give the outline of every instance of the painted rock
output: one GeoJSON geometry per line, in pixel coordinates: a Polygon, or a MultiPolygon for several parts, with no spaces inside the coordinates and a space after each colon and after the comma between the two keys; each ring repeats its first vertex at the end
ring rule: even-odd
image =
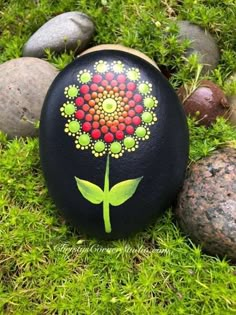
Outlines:
{"type": "Polygon", "coordinates": [[[226,147],[215,152],[210,156],[199,161],[193,165],[187,174],[183,189],[180,195],[176,211],[176,216],[180,226],[187,235],[197,244],[201,244],[206,252],[210,254],[222,257],[226,255],[236,262],[236,150],[230,147],[226,147]]]}
{"type": "Polygon", "coordinates": [[[0,113],[0,130],[6,133],[11,138],[17,136],[35,136],[39,133],[35,126],[35,122],[39,120],[41,111],[46,94],[50,85],[58,73],[55,67],[54,67],[46,61],[35,58],[25,57],[8,61],[0,65],[0,113]]]}
{"type": "Polygon", "coordinates": [[[42,167],[50,194],[65,218],[82,232],[94,237],[106,239],[125,238],[143,229],[157,218],[173,201],[182,185],[188,156],[188,133],[185,115],[177,96],[168,82],[152,64],[134,54],[118,50],[105,49],[88,53],[80,57],[64,69],[53,82],[46,98],[42,112],[40,128],[40,151],[42,167]]]}
{"type": "Polygon", "coordinates": [[[218,86],[212,82],[208,80],[203,80],[199,82],[197,87],[191,91],[191,87],[184,85],[179,89],[177,93],[180,99],[183,104],[185,113],[190,116],[195,117],[200,125],[210,126],[211,124],[215,122],[218,116],[222,116],[227,119],[230,114],[230,107],[226,97],[222,90],[218,86]]]}
{"type": "Polygon", "coordinates": [[[58,53],[62,52],[66,49],[69,50],[73,50],[79,52],[86,48],[87,45],[90,41],[93,35],[95,27],[92,21],[87,15],[80,12],[66,12],[55,17],[51,19],[37,30],[30,38],[23,48],[23,56],[42,57],[45,55],[45,49],[48,48],[53,51],[58,53]]]}
{"type": "Polygon", "coordinates": [[[186,55],[187,57],[194,53],[198,54],[200,63],[204,65],[202,71],[203,74],[216,68],[219,62],[220,56],[219,49],[213,36],[207,31],[203,29],[197,25],[193,24],[188,21],[178,21],[177,24],[179,28],[179,37],[180,41],[188,40],[191,41],[190,47],[186,51],[186,55]]]}

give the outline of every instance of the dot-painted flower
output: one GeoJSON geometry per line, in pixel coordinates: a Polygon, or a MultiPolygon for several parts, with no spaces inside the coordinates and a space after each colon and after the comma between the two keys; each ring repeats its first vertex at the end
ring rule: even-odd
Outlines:
{"type": "Polygon", "coordinates": [[[150,135],[150,126],[154,124],[157,120],[155,109],[158,105],[158,101],[156,97],[151,94],[152,90],[152,84],[148,81],[142,80],[139,68],[127,68],[125,64],[120,61],[115,61],[110,64],[102,59],[94,63],[94,73],[86,69],[80,71],[77,76],[78,81],[78,85],[70,85],[65,88],[65,95],[68,100],[64,103],[60,109],[61,113],[67,120],[65,127],[65,131],[70,136],[74,137],[76,148],[82,150],[91,149],[94,156],[99,157],[108,154],[115,158],[119,158],[126,151],[130,152],[136,150],[139,146],[140,141],[147,140],[150,135]]]}

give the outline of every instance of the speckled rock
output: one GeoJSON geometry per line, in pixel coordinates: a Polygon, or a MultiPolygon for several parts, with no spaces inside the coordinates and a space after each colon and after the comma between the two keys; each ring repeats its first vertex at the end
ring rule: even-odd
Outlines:
{"type": "Polygon", "coordinates": [[[0,120],[0,130],[8,134],[9,138],[16,136],[34,136],[38,133],[35,127],[35,121],[39,120],[44,99],[50,85],[58,73],[58,71],[52,65],[41,59],[26,57],[15,59],[6,62],[0,65],[0,113],[1,111],[0,120]]]}
{"type": "Polygon", "coordinates": [[[193,24],[188,21],[178,21],[177,24],[179,28],[179,37],[180,41],[186,40],[186,39],[191,41],[190,47],[186,51],[186,57],[194,53],[198,54],[200,58],[200,61],[204,66],[201,73],[206,73],[207,71],[212,70],[218,65],[220,57],[219,50],[215,40],[211,34],[197,25],[193,24]]]}
{"type": "Polygon", "coordinates": [[[87,15],[80,12],[68,12],[59,15],[51,19],[37,30],[30,38],[23,48],[23,56],[42,57],[45,55],[45,49],[48,48],[55,52],[59,53],[64,51],[65,49],[70,50],[74,50],[77,52],[79,52],[86,48],[93,35],[94,31],[94,25],[90,18],[87,15]]]}
{"type": "MultiPolygon", "coordinates": [[[[229,117],[229,121],[231,122],[233,126],[236,126],[236,93],[232,94],[227,95],[228,102],[230,106],[231,110],[229,117]]],[[[227,80],[228,83],[235,82],[236,84],[236,73],[235,73],[227,80]]]]}
{"type": "Polygon", "coordinates": [[[204,250],[210,254],[222,257],[226,255],[234,261],[236,261],[236,148],[225,147],[215,152],[210,156],[199,161],[193,165],[187,174],[184,186],[179,198],[176,210],[176,216],[180,226],[187,235],[197,244],[202,244],[204,250]]]}

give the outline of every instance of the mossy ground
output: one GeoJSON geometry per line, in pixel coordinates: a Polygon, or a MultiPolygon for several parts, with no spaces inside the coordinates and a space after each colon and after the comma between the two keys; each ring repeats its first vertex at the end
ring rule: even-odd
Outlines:
{"type": "MultiPolygon", "coordinates": [[[[38,139],[17,139],[10,141],[0,133],[0,314],[141,314],[187,314],[225,315],[236,313],[236,268],[226,260],[208,256],[181,234],[173,219],[171,209],[153,226],[129,240],[106,243],[88,239],[77,233],[65,223],[56,210],[47,192],[40,167],[38,149],[38,139]]],[[[103,43],[120,43],[140,50],[158,62],[175,72],[170,81],[175,88],[184,82],[194,80],[198,67],[197,58],[191,57],[186,63],[183,57],[184,48],[190,43],[179,45],[176,39],[177,29],[174,23],[176,19],[187,19],[207,28],[216,38],[221,51],[220,65],[208,77],[225,89],[225,80],[231,73],[236,71],[236,39],[235,34],[236,4],[235,0],[185,0],[181,1],[173,0],[104,0],[100,1],[88,0],[40,0],[11,1],[0,0],[0,62],[21,56],[23,44],[35,30],[51,17],[66,11],[78,10],[87,13],[94,19],[96,26],[96,34],[91,45],[103,43]]],[[[191,140],[190,163],[207,155],[221,145],[235,144],[236,139],[235,130],[220,118],[212,128],[197,127],[193,120],[189,120],[191,140]]],[[[69,51],[57,56],[49,52],[47,60],[62,70],[74,57],[69,51]]]]}

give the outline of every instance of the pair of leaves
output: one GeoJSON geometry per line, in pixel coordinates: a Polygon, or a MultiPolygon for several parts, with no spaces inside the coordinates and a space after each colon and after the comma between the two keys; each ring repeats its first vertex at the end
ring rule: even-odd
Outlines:
{"type": "MultiPolygon", "coordinates": [[[[108,202],[113,206],[118,206],[122,204],[132,197],[136,190],[139,184],[143,177],[138,177],[140,178],[126,180],[121,182],[117,184],[112,187],[108,194],[108,202]]],[[[75,177],[76,182],[77,186],[83,197],[89,201],[94,204],[99,204],[104,201],[104,195],[105,195],[102,189],[98,186],[88,181],[75,177]]]]}

